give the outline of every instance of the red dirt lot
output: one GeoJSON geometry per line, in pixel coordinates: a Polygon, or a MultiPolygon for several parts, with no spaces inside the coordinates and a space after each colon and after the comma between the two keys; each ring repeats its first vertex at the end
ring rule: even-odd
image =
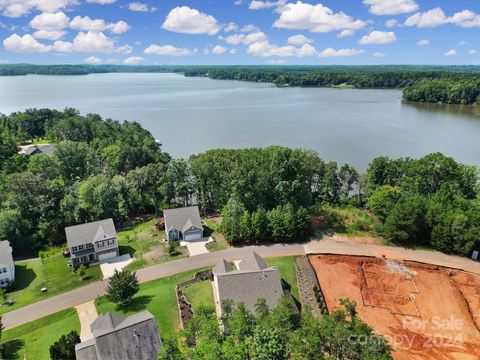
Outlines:
{"type": "Polygon", "coordinates": [[[381,258],[327,255],[311,255],[309,259],[315,271],[330,312],[339,307],[340,298],[349,298],[356,301],[359,317],[371,326],[377,334],[383,334],[394,350],[394,358],[398,360],[417,359],[452,360],[480,360],[480,276],[458,270],[413,262],[397,262],[381,258]]]}

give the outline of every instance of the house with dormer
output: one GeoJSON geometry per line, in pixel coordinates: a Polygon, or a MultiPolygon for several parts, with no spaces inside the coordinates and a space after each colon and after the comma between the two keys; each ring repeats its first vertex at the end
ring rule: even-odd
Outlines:
{"type": "Polygon", "coordinates": [[[65,228],[66,235],[72,261],[73,267],[77,267],[82,264],[87,264],[96,263],[119,256],[119,249],[117,239],[117,233],[112,218],[104,220],[77,225],[65,228]]]}
{"type": "Polygon", "coordinates": [[[195,241],[201,240],[203,237],[203,228],[198,207],[196,206],[187,207],[164,210],[164,215],[166,239],[170,241],[172,240],[195,241]]]}

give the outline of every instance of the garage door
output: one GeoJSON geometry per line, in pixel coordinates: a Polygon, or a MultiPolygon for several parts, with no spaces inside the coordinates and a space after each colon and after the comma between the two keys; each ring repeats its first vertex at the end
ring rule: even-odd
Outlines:
{"type": "Polygon", "coordinates": [[[201,232],[197,231],[199,232],[186,233],[184,237],[184,240],[187,241],[196,240],[200,240],[201,238],[201,232]]]}
{"type": "Polygon", "coordinates": [[[117,256],[116,252],[111,252],[103,254],[102,254],[98,256],[99,261],[101,261],[113,258],[117,256]]]}

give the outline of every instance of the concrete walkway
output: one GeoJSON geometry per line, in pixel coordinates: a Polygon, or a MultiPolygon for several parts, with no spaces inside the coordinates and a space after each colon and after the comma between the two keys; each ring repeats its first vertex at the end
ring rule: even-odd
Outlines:
{"type": "Polygon", "coordinates": [[[90,326],[98,317],[97,311],[93,300],[77,306],[75,307],[77,311],[81,326],[80,338],[82,342],[92,339],[93,335],[91,331],[90,326]]]}
{"type": "MultiPolygon", "coordinates": [[[[289,256],[315,253],[332,254],[338,254],[380,257],[384,256],[397,260],[410,260],[465,270],[480,275],[480,263],[463,257],[446,255],[438,252],[422,251],[416,251],[400,248],[375,245],[357,244],[336,241],[332,238],[319,241],[315,241],[305,244],[282,244],[233,248],[163,263],[137,270],[137,277],[141,283],[208,266],[213,266],[224,258],[229,261],[244,257],[253,250],[263,257],[289,256]]],[[[107,281],[103,280],[47,299],[15,310],[4,314],[2,320],[6,330],[15,327],[71,307],[85,303],[105,294],[107,281]]]]}
{"type": "Polygon", "coordinates": [[[127,255],[124,255],[113,258],[101,263],[100,266],[103,275],[103,279],[108,279],[113,276],[113,275],[115,271],[116,270],[120,271],[131,263],[133,262],[133,260],[129,254],[125,254],[127,255]]]}

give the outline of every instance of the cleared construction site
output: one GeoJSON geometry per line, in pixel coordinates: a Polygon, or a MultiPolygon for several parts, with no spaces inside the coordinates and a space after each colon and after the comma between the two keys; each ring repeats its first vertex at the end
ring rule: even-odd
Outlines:
{"type": "Polygon", "coordinates": [[[427,359],[450,360],[459,359],[476,360],[480,359],[480,276],[465,271],[408,261],[395,261],[384,258],[338,255],[310,255],[309,260],[314,270],[324,296],[327,308],[331,312],[340,306],[339,301],[343,298],[348,298],[356,301],[358,316],[373,328],[375,332],[384,336],[393,348],[395,359],[427,359]]]}

